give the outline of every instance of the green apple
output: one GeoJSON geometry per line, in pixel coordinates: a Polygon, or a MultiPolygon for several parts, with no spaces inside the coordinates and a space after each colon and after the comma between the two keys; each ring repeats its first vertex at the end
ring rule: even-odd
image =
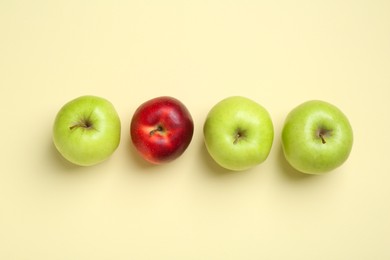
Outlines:
{"type": "Polygon", "coordinates": [[[218,164],[224,168],[235,171],[242,171],[253,167],[265,161],[270,152],[274,136],[273,124],[269,114],[266,109],[254,101],[244,97],[238,96],[233,96],[224,99],[215,105],[208,113],[203,129],[205,145],[210,155],[218,164]]]}
{"type": "Polygon", "coordinates": [[[114,152],[118,146],[120,141],[121,126],[119,117],[113,105],[107,100],[103,98],[95,96],[82,96],[68,102],[61,108],[56,116],[53,128],[53,141],[60,154],[69,161],[77,165],[86,166],[94,165],[103,161],[109,157],[114,152]]]}
{"type": "Polygon", "coordinates": [[[343,164],[348,158],[352,148],[353,140],[353,132],[349,121],[342,111],[330,103],[318,100],[311,100],[299,105],[290,112],[286,118],[282,131],[282,145],[285,157],[292,167],[301,172],[311,174],[321,174],[332,170],[343,164]]]}

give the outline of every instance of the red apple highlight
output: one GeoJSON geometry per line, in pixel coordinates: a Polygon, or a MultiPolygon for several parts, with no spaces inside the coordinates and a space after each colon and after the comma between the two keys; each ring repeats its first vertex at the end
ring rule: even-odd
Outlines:
{"type": "Polygon", "coordinates": [[[177,158],[182,155],[189,145],[192,139],[194,129],[193,120],[187,108],[178,100],[172,97],[166,96],[162,96],[147,101],[139,106],[135,112],[131,121],[130,130],[131,139],[135,147],[139,153],[145,160],[155,164],[167,163],[177,158]]]}

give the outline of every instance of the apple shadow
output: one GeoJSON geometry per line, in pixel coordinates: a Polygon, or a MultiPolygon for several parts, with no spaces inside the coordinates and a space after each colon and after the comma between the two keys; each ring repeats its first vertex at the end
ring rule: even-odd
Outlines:
{"type": "Polygon", "coordinates": [[[59,152],[52,141],[51,143],[50,141],[47,153],[47,160],[48,160],[55,163],[55,167],[63,171],[60,172],[65,172],[71,174],[72,174],[76,172],[80,172],[85,167],[74,164],[65,159],[59,152]]]}
{"type": "Polygon", "coordinates": [[[126,146],[127,156],[133,160],[127,160],[132,162],[132,167],[137,166],[135,167],[141,171],[149,170],[154,169],[159,165],[153,164],[151,163],[142,158],[132,143],[130,136],[127,136],[125,142],[126,142],[126,146]]]}
{"type": "Polygon", "coordinates": [[[95,165],[85,166],[78,165],[71,162],[64,158],[57,149],[52,141],[51,141],[47,150],[47,152],[45,160],[49,161],[53,164],[54,168],[58,170],[57,172],[68,175],[72,175],[74,174],[76,175],[81,173],[85,174],[89,173],[94,172],[94,167],[99,167],[103,164],[110,160],[112,155],[105,160],[95,165]]]}
{"type": "Polygon", "coordinates": [[[277,153],[278,151],[278,157],[277,155],[278,161],[278,165],[280,169],[279,173],[280,172],[282,172],[283,177],[291,181],[298,181],[310,179],[315,177],[319,175],[311,174],[306,174],[299,171],[293,168],[286,159],[283,150],[282,146],[280,143],[277,153]]]}
{"type": "Polygon", "coordinates": [[[199,153],[202,161],[208,170],[207,172],[212,174],[211,175],[213,176],[220,177],[228,175],[233,175],[239,172],[235,171],[234,171],[226,169],[222,167],[214,161],[214,160],[209,153],[203,141],[202,144],[199,148],[199,153]]]}

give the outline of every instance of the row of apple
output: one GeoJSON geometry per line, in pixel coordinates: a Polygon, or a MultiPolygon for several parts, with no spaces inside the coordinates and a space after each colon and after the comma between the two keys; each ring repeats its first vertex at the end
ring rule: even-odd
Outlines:
{"type": "MultiPolygon", "coordinates": [[[[352,148],[353,140],[353,132],[349,121],[340,109],[330,103],[318,100],[312,100],[303,103],[293,109],[287,116],[282,129],[282,145],[285,157],[292,167],[304,173],[313,174],[318,174],[330,171],[342,165],[348,158],[352,148]]],[[[245,97],[233,96],[222,100],[212,107],[207,116],[203,126],[204,141],[210,155],[220,166],[233,171],[242,171],[253,167],[265,161],[270,153],[274,138],[274,127],[268,111],[258,103],[245,97]]],[[[118,115],[112,103],[102,97],[92,96],[81,96],[65,104],[58,112],[53,127],[53,141],[60,154],[69,161],[75,164],[85,166],[94,165],[107,159],[119,146],[121,131],[121,123],[118,115]]],[[[177,158],[184,153],[192,140],[194,129],[194,124],[190,113],[183,103],[172,97],[165,96],[152,99],[140,105],[134,113],[130,126],[130,132],[132,143],[141,156],[150,163],[156,164],[167,163],[177,158]]]]}

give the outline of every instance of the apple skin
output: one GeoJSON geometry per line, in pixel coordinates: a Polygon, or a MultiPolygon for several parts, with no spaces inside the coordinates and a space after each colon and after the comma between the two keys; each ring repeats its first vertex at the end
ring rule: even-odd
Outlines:
{"type": "Polygon", "coordinates": [[[193,137],[194,127],[192,116],[184,104],[175,98],[167,96],[160,96],[147,101],[140,105],[134,113],[130,126],[130,132],[132,143],[142,158],[153,164],[161,164],[170,162],[182,155],[189,145],[193,137]]]}
{"type": "Polygon", "coordinates": [[[343,112],[335,106],[327,102],[319,100],[310,100],[299,105],[292,110],[286,117],[282,131],[282,145],[284,154],[286,159],[292,167],[301,172],[309,174],[319,174],[328,172],[342,165],[347,159],[352,149],[353,141],[353,131],[349,120],[343,112]]]}
{"type": "Polygon", "coordinates": [[[97,164],[107,159],[117,148],[120,142],[121,124],[117,113],[113,105],[107,100],[100,97],[87,95],[79,97],[68,102],[60,109],[56,116],[53,127],[53,141],[56,148],[63,157],[74,164],[82,166],[89,166],[97,164]]]}
{"type": "Polygon", "coordinates": [[[237,96],[231,96],[217,103],[209,112],[205,121],[203,129],[205,145],[211,157],[222,167],[234,171],[242,171],[253,167],[265,161],[269,154],[271,149],[274,137],[274,132],[272,120],[267,110],[256,102],[245,97],[237,96]]]}

